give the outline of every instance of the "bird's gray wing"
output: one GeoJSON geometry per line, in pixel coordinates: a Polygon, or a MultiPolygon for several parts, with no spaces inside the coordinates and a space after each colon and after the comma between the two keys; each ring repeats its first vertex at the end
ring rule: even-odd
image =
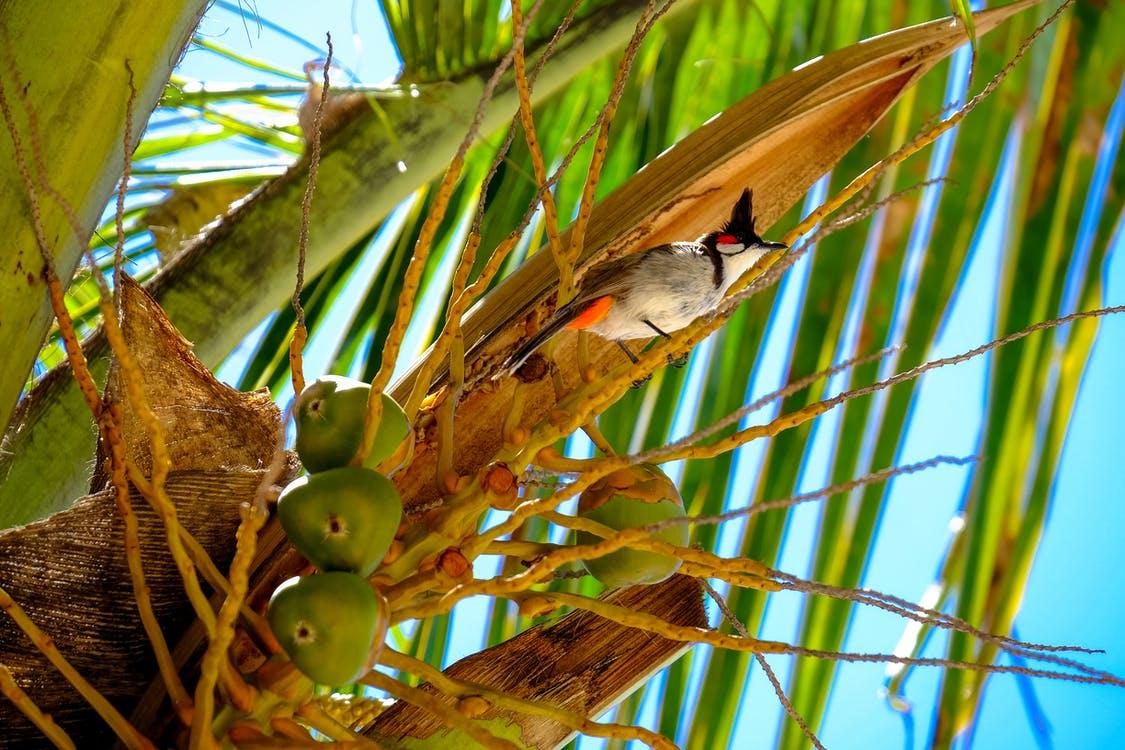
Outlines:
{"type": "Polygon", "coordinates": [[[658,253],[703,255],[703,246],[693,242],[676,242],[658,246],[595,266],[580,279],[578,291],[571,304],[578,306],[607,295],[616,296],[630,285],[630,272],[643,262],[658,253]]]}
{"type": "Polygon", "coordinates": [[[665,249],[658,247],[596,265],[583,275],[579,282],[579,288],[571,304],[580,307],[585,303],[606,296],[617,296],[629,286],[631,272],[651,253],[665,249]]]}

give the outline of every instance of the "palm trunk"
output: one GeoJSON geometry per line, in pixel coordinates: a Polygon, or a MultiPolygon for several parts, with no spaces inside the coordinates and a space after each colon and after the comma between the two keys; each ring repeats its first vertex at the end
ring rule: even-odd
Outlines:
{"type": "MultiPolygon", "coordinates": [[[[38,2],[34,0],[14,0],[4,3],[0,43],[6,46],[0,78],[22,145],[22,155],[32,175],[38,173],[30,150],[35,139],[29,129],[27,106],[33,111],[48,181],[73,207],[85,232],[93,230],[123,169],[122,146],[126,104],[131,96],[127,65],[132,69],[137,92],[132,137],[135,145],[207,3],[200,0],[141,3],[119,0],[91,3],[38,2]]],[[[47,298],[43,264],[31,222],[29,201],[19,171],[12,137],[0,137],[0,225],[6,230],[8,250],[0,254],[0,278],[4,279],[4,300],[0,307],[0,347],[6,365],[0,369],[0,424],[7,425],[53,318],[47,298]]],[[[39,199],[44,234],[65,287],[78,264],[83,248],[58,205],[42,195],[39,199]]]]}

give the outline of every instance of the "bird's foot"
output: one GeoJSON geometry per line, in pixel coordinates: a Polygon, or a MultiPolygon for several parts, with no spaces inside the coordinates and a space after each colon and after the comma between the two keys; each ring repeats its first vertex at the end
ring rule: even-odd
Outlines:
{"type": "Polygon", "coordinates": [[[680,356],[675,358],[670,355],[667,356],[667,361],[670,366],[677,368],[681,368],[687,365],[690,355],[689,353],[685,353],[680,356]]]}
{"type": "Polygon", "coordinates": [[[633,380],[631,387],[635,389],[642,387],[652,379],[653,375],[654,374],[650,373],[649,374],[637,380],[633,380]]]}

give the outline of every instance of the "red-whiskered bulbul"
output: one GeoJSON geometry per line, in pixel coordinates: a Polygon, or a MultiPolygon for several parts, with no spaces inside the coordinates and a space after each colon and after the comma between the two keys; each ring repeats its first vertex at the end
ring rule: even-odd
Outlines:
{"type": "Polygon", "coordinates": [[[694,242],[678,242],[655,247],[596,266],[582,277],[576,296],[557,310],[541,329],[506,360],[502,371],[511,373],[518,369],[539,347],[560,330],[586,330],[617,343],[634,364],[638,359],[622,342],[657,335],[667,337],[718,306],[730,286],[768,251],[788,247],[782,243],[766,241],[756,233],[752,207],[752,191],[746,189],[733,207],[730,218],[719,230],[704,235],[694,242]]]}

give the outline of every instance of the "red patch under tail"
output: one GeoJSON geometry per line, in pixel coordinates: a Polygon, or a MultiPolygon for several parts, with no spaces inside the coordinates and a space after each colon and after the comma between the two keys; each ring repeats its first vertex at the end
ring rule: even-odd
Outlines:
{"type": "Polygon", "coordinates": [[[590,327],[605,319],[615,302],[615,298],[609,295],[598,298],[589,303],[578,315],[564,327],[569,330],[582,330],[590,327]]]}

